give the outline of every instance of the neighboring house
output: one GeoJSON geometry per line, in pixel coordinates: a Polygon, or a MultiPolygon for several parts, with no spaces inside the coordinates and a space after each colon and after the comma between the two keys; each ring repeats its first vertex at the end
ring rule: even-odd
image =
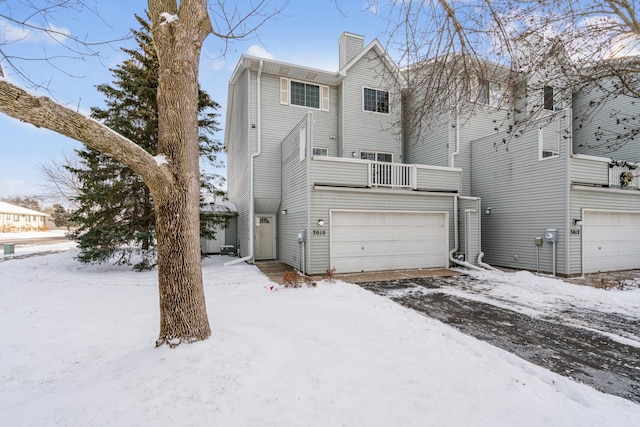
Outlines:
{"type": "Polygon", "coordinates": [[[0,202],[0,232],[7,232],[38,231],[43,231],[47,229],[46,222],[47,214],[33,210],[14,205],[4,202],[0,202]]]}
{"type": "Polygon", "coordinates": [[[231,202],[218,202],[212,201],[201,206],[201,216],[212,216],[221,222],[213,226],[213,230],[215,233],[215,237],[211,239],[201,237],[200,241],[201,245],[201,252],[205,254],[216,254],[221,253],[226,254],[235,253],[235,247],[237,240],[236,232],[237,228],[237,224],[236,220],[237,214],[237,210],[235,204],[231,202]]]}
{"type": "Polygon", "coordinates": [[[520,87],[529,88],[525,94],[514,93],[514,118],[522,123],[519,132],[505,131],[495,132],[471,142],[471,193],[482,198],[484,210],[491,208],[482,218],[483,245],[488,263],[500,266],[549,272],[570,276],[599,272],[640,268],[640,190],[637,165],[640,161],[640,144],[626,137],[638,132],[638,122],[619,120],[638,113],[637,100],[624,96],[603,98],[596,86],[579,91],[571,91],[561,79],[549,80],[549,76],[562,75],[548,69],[526,75],[527,81],[520,87]]]}
{"type": "Polygon", "coordinates": [[[237,246],[240,254],[246,261],[278,259],[309,274],[321,274],[334,267],[338,273],[408,268],[447,267],[463,258],[475,264],[480,256],[479,199],[462,194],[462,169],[430,164],[428,159],[408,163],[414,156],[401,125],[402,110],[401,95],[405,82],[377,39],[365,47],[363,36],[345,33],[339,39],[339,71],[331,72],[245,55],[240,59],[229,84],[225,146],[228,157],[228,196],[238,207],[237,246]]]}

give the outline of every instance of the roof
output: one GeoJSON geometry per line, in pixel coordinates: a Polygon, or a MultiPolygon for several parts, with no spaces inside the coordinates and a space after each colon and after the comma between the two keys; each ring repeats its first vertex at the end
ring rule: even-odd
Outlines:
{"type": "Polygon", "coordinates": [[[231,202],[218,202],[216,203],[209,203],[201,206],[201,212],[207,214],[212,214],[218,216],[237,216],[237,209],[235,203],[231,202]]]}
{"type": "Polygon", "coordinates": [[[25,208],[15,205],[4,202],[0,202],[0,213],[18,214],[25,215],[50,216],[48,214],[41,212],[25,208]]]}

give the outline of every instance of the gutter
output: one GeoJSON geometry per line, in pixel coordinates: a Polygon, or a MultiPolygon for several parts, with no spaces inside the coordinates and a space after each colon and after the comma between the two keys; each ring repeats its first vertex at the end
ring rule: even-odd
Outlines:
{"type": "Polygon", "coordinates": [[[249,180],[250,184],[249,205],[249,255],[245,257],[224,263],[224,266],[229,266],[252,260],[254,259],[255,231],[255,216],[254,193],[254,166],[255,158],[261,155],[261,76],[264,63],[262,59],[260,62],[257,77],[257,85],[256,89],[257,93],[257,103],[256,107],[257,123],[257,152],[251,154],[249,173],[250,175],[249,180]]]}

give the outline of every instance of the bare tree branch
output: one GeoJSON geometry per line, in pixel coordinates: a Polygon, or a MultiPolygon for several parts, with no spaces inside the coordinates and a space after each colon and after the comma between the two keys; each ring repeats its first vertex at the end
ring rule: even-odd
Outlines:
{"type": "Polygon", "coordinates": [[[0,82],[0,111],[16,119],[42,127],[77,140],[97,150],[107,153],[128,166],[146,179],[151,179],[166,184],[172,182],[172,177],[165,168],[159,166],[154,157],[138,146],[100,123],[59,104],[46,97],[33,95],[10,83],[3,78],[0,82]]]}

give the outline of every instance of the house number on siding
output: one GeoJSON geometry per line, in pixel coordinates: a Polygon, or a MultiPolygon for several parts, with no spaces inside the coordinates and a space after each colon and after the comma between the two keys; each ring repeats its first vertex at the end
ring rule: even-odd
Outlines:
{"type": "Polygon", "coordinates": [[[326,234],[326,230],[313,230],[312,232],[313,236],[325,236],[326,234]]]}
{"type": "Polygon", "coordinates": [[[570,231],[571,235],[580,235],[580,229],[571,229],[570,231]]]}

